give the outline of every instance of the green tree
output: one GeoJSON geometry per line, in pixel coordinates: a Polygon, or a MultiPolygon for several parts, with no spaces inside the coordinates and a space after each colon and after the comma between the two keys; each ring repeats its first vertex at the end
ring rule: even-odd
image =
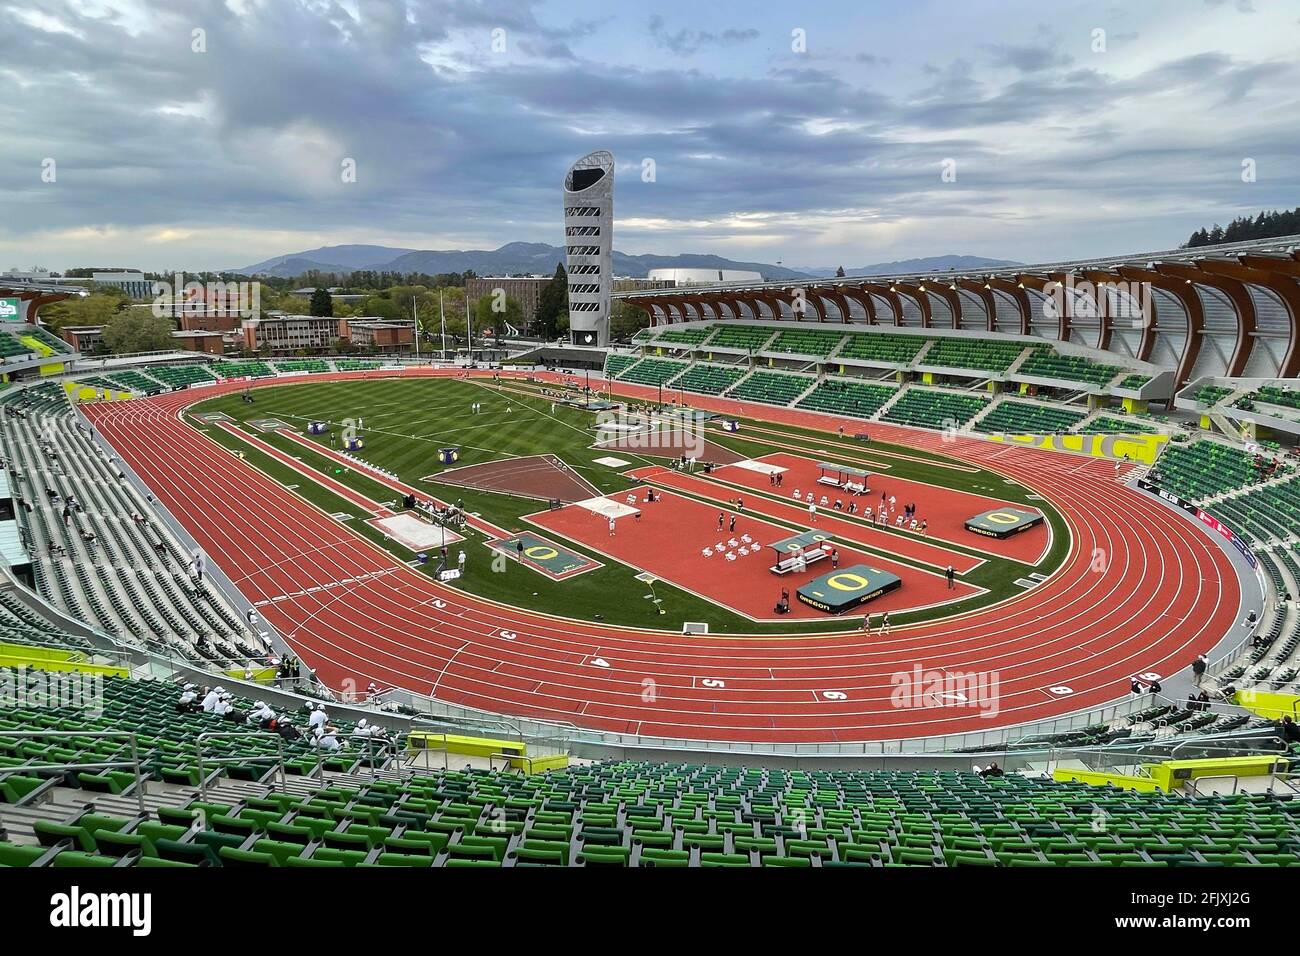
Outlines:
{"type": "Polygon", "coordinates": [[[522,305],[514,298],[489,294],[478,299],[474,305],[474,322],[476,335],[484,334],[489,327],[499,340],[505,332],[507,324],[516,329],[522,328],[523,320],[522,305]]]}
{"type": "Polygon", "coordinates": [[[627,300],[616,300],[613,304],[611,311],[610,324],[610,336],[613,341],[620,341],[629,339],[641,329],[648,327],[650,317],[644,309],[627,300]]]}
{"type": "Polygon", "coordinates": [[[322,286],[317,286],[312,294],[310,302],[310,315],[320,317],[329,317],[333,315],[333,302],[328,289],[322,286]]]}
{"type": "Polygon", "coordinates": [[[552,279],[539,295],[534,333],[548,339],[559,334],[561,316],[565,316],[565,326],[567,326],[567,307],[568,303],[567,276],[563,263],[558,263],[552,279]]]}
{"type": "Polygon", "coordinates": [[[397,304],[389,298],[381,296],[370,296],[365,302],[364,315],[389,320],[396,320],[403,317],[397,304]]]}
{"type": "Polygon", "coordinates": [[[172,348],[172,323],[169,318],[156,316],[148,308],[132,308],[113,314],[104,326],[103,336],[105,347],[114,354],[121,354],[164,350],[172,348]]]}
{"type": "Polygon", "coordinates": [[[45,306],[40,311],[40,320],[56,335],[65,327],[90,326],[105,326],[113,316],[127,307],[129,300],[123,293],[111,293],[93,294],[84,298],[72,298],[45,306]]]}

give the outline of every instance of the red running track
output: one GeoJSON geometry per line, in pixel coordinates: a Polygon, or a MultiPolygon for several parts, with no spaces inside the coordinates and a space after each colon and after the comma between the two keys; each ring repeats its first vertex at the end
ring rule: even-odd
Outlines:
{"type": "MultiPolygon", "coordinates": [[[[934,432],[872,424],[873,438],[941,451],[1020,481],[1049,499],[1066,517],[1072,536],[1071,553],[1058,573],[1018,598],[967,615],[893,630],[887,637],[850,631],[832,635],[745,638],[683,635],[573,621],[489,602],[441,585],[398,562],[182,421],[180,410],[205,398],[246,387],[242,381],[137,400],[86,406],[87,417],[251,600],[268,601],[262,613],[330,685],[377,683],[430,691],[443,700],[501,713],[570,721],[582,727],[659,737],[788,743],[896,739],[991,729],[1105,704],[1122,696],[1133,673],[1174,674],[1231,630],[1241,601],[1237,577],[1226,555],[1208,535],[1165,505],[1118,484],[1110,462],[972,439],[943,442],[934,432]],[[953,706],[892,706],[893,677],[914,667],[999,675],[997,712],[953,706]],[[1095,571],[1094,551],[1106,556],[1104,567],[1095,571]]],[[[829,430],[851,421],[793,410],[748,407],[769,421],[829,430]]],[[[735,414],[737,402],[694,398],[700,406],[735,414]]],[[[617,385],[620,394],[650,399],[655,389],[617,385]]],[[[393,376],[387,373],[335,373],[318,380],[393,376]]],[[[448,374],[425,369],[403,374],[448,374]]]]}

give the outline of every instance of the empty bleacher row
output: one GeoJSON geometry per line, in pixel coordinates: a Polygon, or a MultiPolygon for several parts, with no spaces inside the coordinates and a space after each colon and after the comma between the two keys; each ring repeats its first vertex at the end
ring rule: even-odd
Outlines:
{"type": "Polygon", "coordinates": [[[895,395],[898,389],[894,386],[846,379],[825,378],[807,395],[798,402],[796,407],[865,419],[871,418],[887,402],[895,395]]]}
{"type": "Polygon", "coordinates": [[[270,377],[275,375],[276,371],[269,363],[260,361],[243,361],[239,362],[222,362],[214,366],[213,370],[221,379],[270,377]]]}
{"type": "Polygon", "coordinates": [[[1012,342],[951,337],[937,339],[923,358],[922,365],[984,370],[992,372],[1006,372],[1026,348],[1022,342],[1012,342]]]}
{"type": "Polygon", "coordinates": [[[906,364],[912,362],[926,344],[928,340],[920,336],[881,333],[877,334],[851,336],[837,354],[837,358],[898,364],[906,364]]]}
{"type": "Polygon", "coordinates": [[[271,361],[226,361],[208,365],[191,364],[171,365],[156,365],[105,373],[93,378],[76,380],[78,385],[107,390],[124,390],[150,395],[198,384],[207,384],[226,379],[246,377],[267,377],[279,374],[316,374],[336,371],[363,371],[380,368],[380,362],[354,359],[287,359],[271,361]]]}
{"type": "Polygon", "coordinates": [[[1300,409],[1300,393],[1290,388],[1271,386],[1262,386],[1247,397],[1251,402],[1260,402],[1295,409],[1300,409]]]}
{"type": "Polygon", "coordinates": [[[265,655],[264,641],[245,626],[240,615],[206,583],[193,581],[190,571],[191,557],[77,421],[60,388],[50,386],[38,397],[31,390],[5,403],[0,426],[20,520],[32,544],[34,574],[42,597],[61,611],[124,640],[159,643],[186,656],[227,664],[265,655]]]}
{"type": "Polygon", "coordinates": [[[765,351],[813,357],[827,357],[845,336],[845,332],[841,330],[810,329],[806,328],[800,329],[783,329],[765,351]]]}
{"type": "Polygon", "coordinates": [[[815,380],[812,376],[790,374],[765,370],[757,370],[745,378],[741,382],[726,393],[725,397],[774,405],[787,405],[795,400],[800,394],[813,385],[815,380]]]}
{"type": "MultiPolygon", "coordinates": [[[[815,379],[810,375],[741,364],[727,365],[608,352],[604,371],[608,377],[631,383],[666,386],[673,390],[781,405],[796,401],[793,407],[872,420],[902,387],[908,390],[897,411],[890,409],[881,420],[925,427],[946,427],[929,422],[948,423],[948,427],[963,426],[991,400],[982,392],[933,389],[918,385],[902,386],[847,377],[824,375],[807,395],[799,397],[815,379]]],[[[1006,399],[998,403],[973,429],[980,432],[1045,433],[1154,433],[1156,429],[1135,419],[1098,415],[1092,418],[1086,409],[1006,399]]],[[[940,355],[945,362],[955,359],[940,355]]]]}
{"type": "Polygon", "coordinates": [[[737,366],[723,366],[704,363],[695,363],[683,374],[672,381],[672,388],[708,395],[719,395],[736,384],[748,372],[748,368],[737,366]]]}
{"type": "Polygon", "coordinates": [[[1105,386],[1123,370],[1118,367],[1096,362],[1085,357],[1057,354],[1048,348],[1038,348],[1033,351],[1019,367],[1019,375],[1076,381],[1098,387],[1105,386]]]}
{"type": "Polygon", "coordinates": [[[1086,422],[1076,430],[1083,434],[1102,433],[1125,433],[1146,434],[1155,433],[1156,429],[1144,424],[1128,419],[1120,419],[1103,415],[1099,415],[1086,422]]]}
{"type": "Polygon", "coordinates": [[[668,343],[694,346],[703,343],[714,330],[708,327],[693,327],[680,329],[666,328],[658,333],[653,340],[657,343],[668,343]]]}
{"type": "Polygon", "coordinates": [[[1235,447],[1217,441],[1199,440],[1187,445],[1171,445],[1161,455],[1151,476],[1161,487],[1189,500],[1198,501],[1261,481],[1261,474],[1255,456],[1235,447]]]}
{"type": "Polygon", "coordinates": [[[645,358],[628,367],[618,375],[619,380],[637,384],[653,386],[663,385],[687,369],[687,363],[673,360],[654,358],[645,358]]]}
{"type": "MultiPolygon", "coordinates": [[[[146,794],[146,816],[122,796],[135,780],[125,771],[26,770],[0,778],[0,820],[6,827],[0,864],[12,866],[510,867],[1102,866],[1294,865],[1300,858],[1300,801],[1260,793],[1196,797],[1127,791],[1015,774],[988,777],[950,770],[792,770],[624,760],[531,774],[471,769],[377,775],[366,772],[366,741],[323,755],[300,741],[284,742],[291,784],[282,790],[270,786],[276,763],[274,733],[208,742],[224,769],[203,799],[197,795],[196,737],[204,731],[231,726],[210,714],[175,714],[176,687],[163,683],[110,678],[104,682],[103,713],[93,718],[65,707],[42,710],[0,707],[0,766],[127,760],[127,743],[86,737],[43,740],[4,736],[19,729],[136,733],[154,793],[146,794]]],[[[340,727],[345,741],[357,727],[340,727]]]]}
{"type": "Polygon", "coordinates": [[[68,344],[38,326],[10,326],[0,332],[0,364],[34,360],[54,355],[66,355],[72,351],[68,344]]]}
{"type": "Polygon", "coordinates": [[[1280,482],[1270,482],[1241,494],[1233,495],[1214,503],[1211,509],[1215,515],[1222,518],[1236,531],[1253,541],[1263,542],[1300,536],[1300,477],[1294,477],[1280,482]]]}
{"type": "Polygon", "coordinates": [[[32,349],[15,335],[6,331],[0,331],[0,362],[7,361],[11,359],[27,359],[35,354],[32,349]]]}
{"type": "Polygon", "coordinates": [[[36,613],[13,594],[0,590],[0,644],[18,645],[66,650],[94,652],[95,648],[87,639],[68,633],[49,620],[36,613]]]}
{"type": "Polygon", "coordinates": [[[1209,406],[1215,406],[1235,391],[1231,388],[1209,385],[1199,388],[1195,395],[1195,400],[1199,403],[1209,406]]]}
{"type": "Polygon", "coordinates": [[[933,429],[954,429],[966,425],[990,400],[981,396],[913,387],[909,389],[880,416],[882,421],[933,429]]]}
{"type": "MultiPolygon", "coordinates": [[[[1097,387],[1108,385],[1123,369],[1077,355],[1057,354],[1051,342],[1032,342],[959,336],[932,336],[874,331],[868,332],[849,326],[791,323],[786,327],[720,322],[685,328],[668,326],[644,330],[634,338],[634,344],[653,347],[659,344],[766,353],[809,359],[859,361],[904,366],[934,367],[969,370],[970,374],[1006,374],[1028,348],[1028,354],[1016,374],[1059,379],[1097,387]]],[[[1148,374],[1127,374],[1118,387],[1135,390],[1150,380],[1148,374]]]]}
{"type": "Polygon", "coordinates": [[[1057,406],[1003,400],[973,425],[974,430],[987,433],[1004,432],[1015,434],[1045,434],[1062,433],[1086,418],[1086,413],[1057,406]]]}

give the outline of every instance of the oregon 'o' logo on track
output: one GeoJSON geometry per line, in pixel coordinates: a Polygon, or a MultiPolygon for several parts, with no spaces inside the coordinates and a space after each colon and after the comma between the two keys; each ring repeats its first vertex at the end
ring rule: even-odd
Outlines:
{"type": "Polygon", "coordinates": [[[856,591],[867,587],[869,583],[867,579],[855,573],[848,572],[833,575],[827,579],[827,585],[837,590],[844,591],[856,591]]]}
{"type": "Polygon", "coordinates": [[[1008,512],[991,512],[985,516],[985,520],[997,524],[1013,524],[1023,520],[1021,515],[1008,512]]]}
{"type": "Polygon", "coordinates": [[[538,561],[550,560],[559,557],[558,553],[553,547],[536,545],[525,548],[525,555],[538,561]]]}

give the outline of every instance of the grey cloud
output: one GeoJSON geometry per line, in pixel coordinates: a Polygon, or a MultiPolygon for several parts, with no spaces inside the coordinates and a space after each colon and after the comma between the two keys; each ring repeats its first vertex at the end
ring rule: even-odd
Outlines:
{"type": "Polygon", "coordinates": [[[753,28],[741,29],[728,29],[718,33],[681,28],[673,32],[669,31],[662,16],[653,13],[648,22],[649,32],[657,45],[677,55],[682,56],[693,54],[703,47],[712,46],[723,46],[746,42],[755,39],[759,36],[759,31],[753,28]]]}
{"type": "MultiPolygon", "coordinates": [[[[362,3],[355,18],[344,7],[277,0],[238,16],[217,0],[175,0],[150,3],[140,36],[132,36],[110,16],[78,17],[57,0],[20,0],[76,27],[80,37],[31,30],[0,1],[0,128],[23,131],[0,154],[0,203],[9,240],[47,229],[181,225],[212,231],[298,229],[348,237],[471,233],[488,241],[558,241],[557,187],[568,161],[596,147],[611,148],[623,164],[656,159],[657,182],[619,174],[619,219],[719,222],[740,213],[777,214],[792,244],[817,231],[819,217],[847,208],[884,222],[910,222],[941,246],[950,224],[1026,219],[1020,230],[991,229],[986,254],[1032,259],[1023,245],[1075,242],[1072,222],[1089,223],[1103,199],[1140,221],[1149,205],[1176,204],[1198,226],[1200,204],[1282,205],[1300,191],[1300,133],[1278,112],[1240,108],[1295,96],[1298,66],[1203,50],[1119,76],[1105,72],[1104,56],[1080,65],[1045,57],[1051,41],[1039,31],[985,45],[976,38],[928,70],[872,70],[868,86],[857,81],[878,54],[832,50],[816,61],[774,58],[740,75],[725,62],[720,31],[708,57],[687,70],[647,66],[620,47],[596,55],[587,39],[601,31],[651,44],[637,24],[618,35],[608,19],[556,24],[542,4],[517,2],[362,3]],[[1150,111],[1172,93],[1199,118],[1192,128],[1168,131],[1150,111]],[[1242,154],[1259,159],[1262,179],[1246,197],[1236,174],[1242,154]],[[1048,223],[1030,221],[1040,202],[1060,209],[1068,196],[1073,211],[1048,223]],[[337,165],[345,155],[358,161],[358,183],[341,185],[337,165]],[[57,185],[41,184],[38,164],[47,155],[60,163],[57,185]],[[958,158],[958,183],[941,186],[937,163],[958,158]],[[490,31],[506,29],[511,55],[488,52],[490,31]],[[209,53],[190,53],[190,29],[207,29],[209,53]],[[1226,142],[1218,127],[1228,119],[1244,142],[1226,142]],[[999,59],[1016,73],[989,70],[999,59]]],[[[715,225],[640,232],[618,226],[619,247],[687,251],[745,236],[715,225]]],[[[187,265],[235,265],[250,257],[233,247],[226,262],[187,265]]],[[[145,258],[164,252],[142,248],[121,259],[145,258]]]]}

